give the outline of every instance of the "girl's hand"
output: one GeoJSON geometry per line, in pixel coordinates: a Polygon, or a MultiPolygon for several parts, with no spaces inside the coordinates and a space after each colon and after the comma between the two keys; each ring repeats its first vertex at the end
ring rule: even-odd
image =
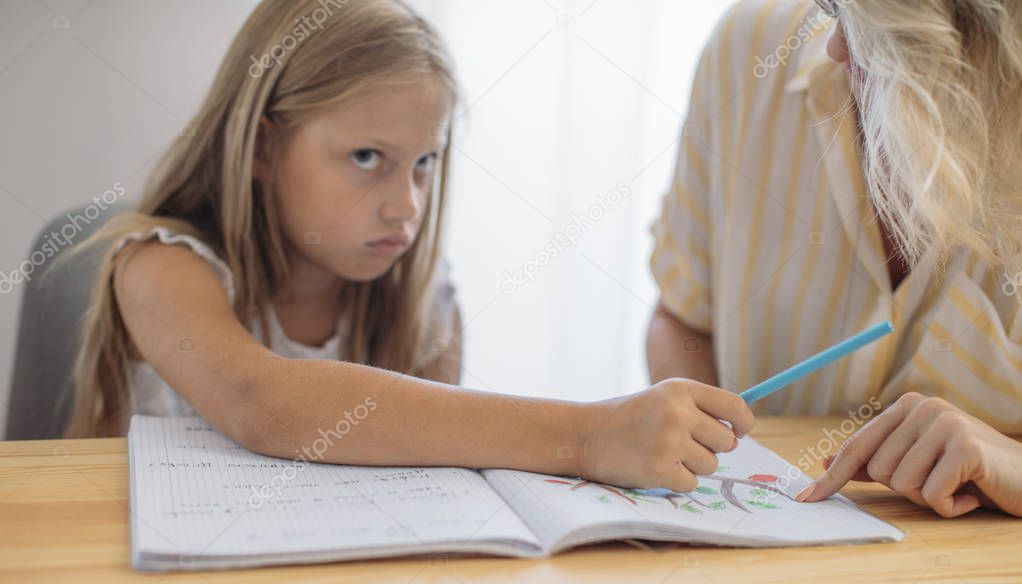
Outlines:
{"type": "Polygon", "coordinates": [[[1022,445],[942,399],[909,392],[844,442],[837,455],[825,463],[826,473],[798,495],[798,500],[819,501],[836,492],[849,480],[872,480],[882,483],[919,505],[931,508],[944,517],[956,517],[982,506],[994,508],[1022,517],[1022,445]]]}
{"type": "Polygon", "coordinates": [[[580,474],[586,479],[629,487],[647,488],[664,487],[677,491],[692,491],[697,485],[696,475],[706,475],[714,472],[718,466],[716,453],[732,451],[737,445],[737,438],[746,435],[754,423],[754,416],[743,400],[734,393],[685,379],[667,379],[640,393],[587,405],[579,441],[582,446],[580,474]],[[730,422],[731,428],[720,421],[730,422]]]}

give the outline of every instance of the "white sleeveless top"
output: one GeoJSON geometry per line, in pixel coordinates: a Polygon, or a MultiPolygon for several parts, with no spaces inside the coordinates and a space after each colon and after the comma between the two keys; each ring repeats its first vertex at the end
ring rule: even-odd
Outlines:
{"type": "MultiPolygon", "coordinates": [[[[128,386],[132,414],[160,416],[194,416],[198,414],[155,370],[148,362],[141,360],[131,361],[128,373],[128,386]]],[[[325,359],[342,360],[342,336],[348,328],[343,320],[339,322],[334,335],[319,347],[309,346],[288,338],[278,320],[275,310],[271,307],[268,313],[269,341],[273,352],[282,357],[298,359],[325,359]]],[[[174,232],[164,227],[156,227],[149,231],[129,234],[117,243],[117,250],[121,249],[130,242],[147,240],[155,237],[163,244],[185,246],[208,262],[217,274],[231,302],[236,294],[233,277],[227,265],[208,245],[189,235],[174,232]]],[[[449,267],[443,260],[438,267],[433,310],[431,316],[431,332],[435,337],[450,340],[453,335],[453,317],[456,304],[455,291],[449,277],[449,267]]],[[[421,369],[437,356],[425,346],[416,361],[416,368],[421,369]]],[[[264,339],[258,319],[255,319],[250,328],[257,339],[264,339]]]]}

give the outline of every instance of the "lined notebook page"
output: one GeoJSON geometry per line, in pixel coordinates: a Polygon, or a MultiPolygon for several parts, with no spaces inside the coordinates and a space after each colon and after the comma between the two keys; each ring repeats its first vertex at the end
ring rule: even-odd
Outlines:
{"type": "Polygon", "coordinates": [[[253,454],[215,431],[201,418],[134,417],[129,432],[131,467],[133,553],[182,558],[185,569],[189,561],[200,565],[204,557],[253,556],[271,554],[395,547],[420,553],[471,551],[474,544],[489,541],[510,542],[522,547],[538,547],[536,539],[476,471],[454,468],[406,468],[360,467],[296,462],[253,454]]]}

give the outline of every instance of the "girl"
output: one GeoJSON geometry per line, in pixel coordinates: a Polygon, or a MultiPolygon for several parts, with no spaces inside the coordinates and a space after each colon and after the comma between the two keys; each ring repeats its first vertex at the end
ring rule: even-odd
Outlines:
{"type": "Polygon", "coordinates": [[[434,31],[401,2],[389,0],[316,1],[267,0],[257,7],[233,43],[194,125],[194,136],[178,138],[151,183],[137,212],[119,218],[96,237],[113,243],[103,265],[78,365],[76,406],[69,433],[74,436],[123,434],[131,414],[200,415],[247,449],[289,458],[331,438],[314,459],[345,464],[504,467],[573,475],[630,486],[694,489],[695,475],[714,471],[717,453],[730,450],[752,425],[752,414],[737,395],[693,382],[673,380],[630,397],[588,404],[514,397],[459,388],[460,319],[444,269],[437,269],[451,134],[448,128],[456,96],[450,61],[434,31]]]}
{"type": "Polygon", "coordinates": [[[1022,445],[1002,434],[1022,432],[1022,323],[1018,291],[1022,254],[1022,4],[1014,0],[818,0],[817,4],[752,0],[740,3],[718,29],[704,55],[696,81],[674,189],[664,202],[652,264],[662,295],[648,335],[648,363],[654,380],[680,375],[739,390],[877,321],[890,319],[897,333],[761,402],[762,410],[790,414],[854,413],[890,405],[843,445],[824,477],[799,497],[810,502],[828,497],[852,477],[876,480],[945,516],[961,515],[983,504],[1022,516],[1022,445]],[[698,351],[684,351],[686,339],[698,339],[698,351]]]}

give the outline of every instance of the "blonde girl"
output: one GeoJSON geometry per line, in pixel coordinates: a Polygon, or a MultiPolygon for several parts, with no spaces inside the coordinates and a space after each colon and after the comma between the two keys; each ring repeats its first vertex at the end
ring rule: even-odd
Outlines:
{"type": "Polygon", "coordinates": [[[649,366],[654,380],[679,375],[739,390],[873,323],[893,320],[896,334],[760,403],[760,411],[789,414],[868,414],[869,423],[833,448],[826,475],[799,496],[813,502],[833,494],[852,477],[877,481],[944,516],[959,516],[983,504],[1022,516],[1022,445],[1002,434],[1022,432],[1022,254],[1022,3],[1012,0],[827,0],[796,2],[749,0],[736,6],[715,33],[700,64],[674,186],[656,226],[657,246],[652,263],[662,294],[648,334],[649,366]]]}
{"type": "Polygon", "coordinates": [[[322,462],[379,465],[445,465],[514,468],[573,475],[631,486],[695,488],[695,475],[714,471],[718,452],[731,450],[752,425],[752,413],[731,393],[694,382],[674,379],[632,396],[593,404],[529,399],[459,388],[460,320],[446,272],[438,267],[449,155],[451,113],[457,98],[451,62],[434,30],[397,0],[266,0],[257,7],[235,39],[194,122],[194,135],[177,139],[154,176],[137,212],[118,218],[92,241],[111,244],[98,282],[78,364],[76,405],[69,435],[123,435],[132,415],[199,415],[246,448],[278,457],[310,456],[322,462]]]}

